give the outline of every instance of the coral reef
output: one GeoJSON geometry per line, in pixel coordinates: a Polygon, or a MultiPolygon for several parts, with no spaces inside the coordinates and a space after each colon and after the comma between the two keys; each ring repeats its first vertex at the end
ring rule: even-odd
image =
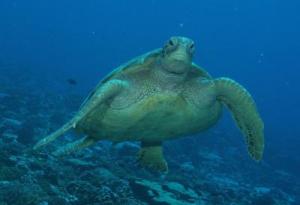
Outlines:
{"type": "MultiPolygon", "coordinates": [[[[80,100],[72,101],[75,97],[82,98],[78,95],[52,95],[51,90],[39,89],[35,86],[34,79],[24,84],[10,82],[4,75],[0,75],[0,81],[3,85],[0,94],[0,205],[143,205],[193,205],[214,205],[218,204],[245,205],[280,205],[299,204],[300,187],[299,178],[289,173],[271,169],[267,163],[256,164],[248,159],[245,152],[244,156],[241,151],[234,147],[234,143],[226,143],[218,138],[221,134],[223,138],[231,139],[226,131],[216,132],[207,137],[186,139],[165,143],[166,156],[169,163],[169,173],[165,175],[142,168],[136,162],[136,154],[139,149],[139,144],[135,142],[127,142],[116,144],[108,142],[100,142],[95,146],[58,160],[49,153],[58,148],[62,142],[71,141],[75,134],[71,133],[45,148],[35,153],[32,149],[32,144],[42,136],[59,126],[62,122],[66,121],[80,104],[80,100]],[[210,138],[215,143],[209,143],[210,138]]],[[[27,75],[26,80],[30,79],[27,75]]]]}

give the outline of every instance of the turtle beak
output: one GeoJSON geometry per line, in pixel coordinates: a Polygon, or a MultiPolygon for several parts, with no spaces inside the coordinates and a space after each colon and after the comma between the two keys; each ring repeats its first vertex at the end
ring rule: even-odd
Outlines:
{"type": "Polygon", "coordinates": [[[179,61],[188,62],[192,60],[193,54],[188,51],[189,50],[182,46],[180,47],[182,48],[179,48],[170,55],[170,58],[174,60],[179,61]]]}

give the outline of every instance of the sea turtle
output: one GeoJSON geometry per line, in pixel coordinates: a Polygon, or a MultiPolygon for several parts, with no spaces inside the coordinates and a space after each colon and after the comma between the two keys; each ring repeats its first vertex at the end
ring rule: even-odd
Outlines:
{"type": "Polygon", "coordinates": [[[194,41],[185,37],[171,37],[162,48],[157,49],[138,57],[119,67],[112,72],[101,81],[87,98],[75,116],[65,125],[36,144],[35,149],[47,144],[63,134],[72,128],[86,136],[53,152],[58,156],[68,154],[93,144],[100,140],[110,140],[117,143],[124,141],[141,141],[141,148],[138,154],[138,158],[142,165],[161,171],[167,171],[167,164],[163,156],[162,141],[174,139],[198,133],[214,125],[220,117],[223,105],[227,106],[231,112],[238,126],[246,138],[249,154],[253,159],[258,160],[262,158],[264,146],[264,126],[251,95],[238,83],[228,78],[220,78],[214,79],[203,69],[192,62],[195,49],[194,41]]]}

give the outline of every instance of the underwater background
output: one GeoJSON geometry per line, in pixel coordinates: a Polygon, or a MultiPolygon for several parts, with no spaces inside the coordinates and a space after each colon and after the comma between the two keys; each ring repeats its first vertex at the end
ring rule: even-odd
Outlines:
{"type": "Polygon", "coordinates": [[[286,1],[274,0],[246,1],[230,0],[226,1],[216,0],[197,1],[193,0],[151,0],[145,1],[132,0],[42,1],[0,0],[0,205],[79,205],[83,204],[94,205],[123,204],[133,205],[144,204],[158,205],[181,204],[271,205],[300,204],[300,131],[299,127],[300,105],[299,85],[300,71],[300,14],[300,2],[295,0],[286,1]],[[227,111],[217,125],[205,132],[195,136],[167,142],[164,145],[166,158],[169,163],[169,173],[164,175],[141,168],[136,163],[136,154],[140,144],[133,142],[126,142],[114,145],[109,142],[100,142],[96,145],[61,159],[57,159],[50,155],[51,151],[76,138],[76,134],[70,133],[38,152],[32,152],[33,145],[46,134],[56,129],[72,117],[88,94],[103,77],[118,66],[139,55],[162,46],[169,37],[178,35],[192,38],[196,44],[195,62],[206,69],[214,77],[226,76],[234,79],[246,87],[254,98],[265,124],[265,152],[263,160],[257,163],[249,158],[243,138],[227,111]]]}

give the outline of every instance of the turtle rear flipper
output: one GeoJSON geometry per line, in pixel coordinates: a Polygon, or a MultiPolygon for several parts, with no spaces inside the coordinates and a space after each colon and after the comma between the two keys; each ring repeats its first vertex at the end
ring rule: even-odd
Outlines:
{"type": "Polygon", "coordinates": [[[142,142],[141,146],[141,150],[138,153],[138,159],[139,163],[143,166],[157,171],[166,172],[168,171],[168,167],[167,163],[164,158],[163,153],[162,144],[161,142],[155,143],[150,143],[142,142]]]}
{"type": "Polygon", "coordinates": [[[244,135],[245,135],[249,153],[252,158],[256,160],[261,160],[262,158],[264,147],[264,125],[262,120],[256,108],[255,102],[247,90],[240,85],[236,82],[228,78],[219,78],[215,80],[215,84],[217,89],[217,98],[221,101],[228,107],[232,114],[238,126],[241,130],[244,135]]]}

